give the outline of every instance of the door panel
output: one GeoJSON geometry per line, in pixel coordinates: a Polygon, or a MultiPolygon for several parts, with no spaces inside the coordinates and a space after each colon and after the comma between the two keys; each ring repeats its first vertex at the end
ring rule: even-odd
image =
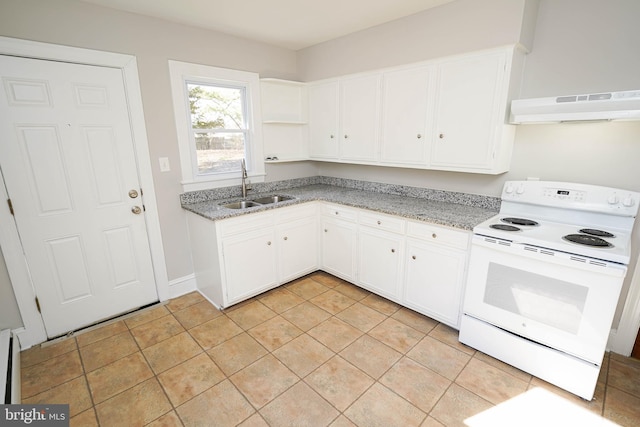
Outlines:
{"type": "Polygon", "coordinates": [[[141,196],[128,197],[130,189],[141,193],[122,73],[119,69],[4,56],[0,56],[0,134],[4,142],[0,145],[0,166],[15,213],[15,219],[36,294],[39,300],[47,335],[53,337],[156,301],[157,296],[141,196]],[[131,209],[141,207],[137,216],[131,209]]]}

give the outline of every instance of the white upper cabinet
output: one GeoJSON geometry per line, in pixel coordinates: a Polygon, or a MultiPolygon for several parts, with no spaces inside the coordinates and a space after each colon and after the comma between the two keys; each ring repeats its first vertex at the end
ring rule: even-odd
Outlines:
{"type": "Polygon", "coordinates": [[[310,157],[313,159],[343,161],[366,163],[376,161],[377,152],[380,74],[374,74],[312,84],[308,87],[309,101],[309,123],[310,157]]]}
{"type": "Polygon", "coordinates": [[[310,145],[309,150],[311,159],[337,159],[339,152],[338,140],[339,122],[339,83],[336,81],[318,84],[312,84],[308,87],[309,113],[309,139],[310,145]]]}
{"type": "Polygon", "coordinates": [[[509,102],[517,92],[524,56],[519,47],[510,46],[347,77],[309,84],[310,158],[315,159],[342,162],[492,174],[499,174],[509,170],[515,128],[506,121],[509,102]]]}
{"type": "Polygon", "coordinates": [[[263,126],[263,134],[265,161],[270,162],[279,162],[307,160],[309,156],[307,137],[307,89],[305,83],[276,79],[266,78],[260,80],[263,126]]]}
{"type": "Polygon", "coordinates": [[[432,93],[434,85],[435,69],[431,66],[424,66],[387,72],[383,74],[382,113],[381,162],[397,165],[405,165],[426,166],[430,139],[432,130],[428,126],[428,118],[432,116],[433,101],[434,97],[432,93]]]}
{"type": "Polygon", "coordinates": [[[433,168],[483,173],[500,173],[508,171],[508,162],[502,163],[504,157],[511,152],[513,132],[512,126],[505,124],[508,84],[507,51],[466,56],[440,64],[437,69],[437,82],[435,106],[435,116],[432,129],[432,143],[430,163],[433,168]],[[500,153],[501,149],[509,153],[500,153]]]}
{"type": "Polygon", "coordinates": [[[344,160],[367,161],[375,161],[377,156],[377,149],[379,102],[380,74],[370,75],[346,79],[340,82],[340,88],[341,92],[340,101],[341,132],[340,137],[340,159],[344,160]]]}

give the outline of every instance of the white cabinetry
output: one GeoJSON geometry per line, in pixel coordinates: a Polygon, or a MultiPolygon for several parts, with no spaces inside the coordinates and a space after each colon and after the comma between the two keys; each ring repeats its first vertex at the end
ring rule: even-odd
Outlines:
{"type": "Polygon", "coordinates": [[[332,81],[311,84],[308,89],[309,99],[309,127],[310,155],[312,159],[325,160],[329,159],[342,161],[365,162],[376,161],[377,152],[380,74],[373,74],[332,81]]]}
{"type": "Polygon", "coordinates": [[[318,269],[317,244],[317,226],[316,203],[292,206],[216,221],[212,221],[192,213],[187,214],[196,281],[198,290],[218,307],[224,308],[318,269]]]}
{"type": "Polygon", "coordinates": [[[502,50],[497,52],[468,55],[438,64],[435,115],[432,137],[432,146],[430,163],[433,168],[485,173],[501,173],[507,171],[512,148],[514,129],[512,125],[506,124],[512,53],[502,50]]]}
{"type": "Polygon", "coordinates": [[[406,306],[456,328],[459,323],[460,310],[465,276],[469,237],[468,233],[428,224],[408,222],[405,263],[405,275],[403,303],[406,306]]]}
{"type": "Polygon", "coordinates": [[[376,161],[378,141],[380,74],[373,74],[345,79],[340,82],[341,89],[340,106],[341,115],[340,154],[340,160],[365,161],[376,161]]]}
{"type": "Polygon", "coordinates": [[[337,159],[339,152],[338,140],[339,114],[339,84],[336,80],[331,82],[313,84],[308,87],[309,113],[309,145],[310,158],[315,159],[323,160],[330,159],[337,159]]]}
{"type": "Polygon", "coordinates": [[[406,165],[426,167],[428,163],[427,157],[429,150],[432,131],[430,119],[433,115],[433,91],[435,74],[433,66],[422,66],[386,72],[383,75],[382,115],[381,162],[396,165],[406,165]]]}
{"type": "Polygon", "coordinates": [[[277,224],[276,229],[278,244],[279,282],[284,283],[292,280],[314,271],[318,268],[318,228],[316,203],[308,203],[294,209],[279,209],[275,210],[277,224]]]}
{"type": "Polygon", "coordinates": [[[517,47],[511,46],[434,60],[416,64],[322,82],[309,83],[310,158],[320,160],[491,174],[499,174],[509,170],[515,129],[513,125],[506,124],[510,99],[516,94],[525,54],[517,47]]]}
{"type": "Polygon", "coordinates": [[[343,206],[323,203],[321,209],[321,264],[323,269],[328,272],[353,283],[356,281],[357,222],[357,211],[343,206]]]}
{"type": "Polygon", "coordinates": [[[229,236],[222,238],[222,249],[224,280],[226,292],[226,305],[241,301],[270,288],[277,286],[276,255],[275,235],[273,225],[264,229],[229,236]]]}
{"type": "Polygon", "coordinates": [[[401,302],[402,296],[402,271],[404,247],[404,220],[382,214],[362,212],[360,218],[358,253],[358,284],[375,293],[397,302],[401,302]]]}
{"type": "Polygon", "coordinates": [[[281,162],[307,160],[309,155],[307,136],[307,91],[305,83],[276,79],[266,78],[261,80],[261,95],[263,126],[263,137],[265,160],[269,162],[281,162]]]}

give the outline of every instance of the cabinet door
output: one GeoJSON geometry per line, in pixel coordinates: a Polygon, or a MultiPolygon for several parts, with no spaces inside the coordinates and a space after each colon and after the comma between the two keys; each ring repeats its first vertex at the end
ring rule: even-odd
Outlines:
{"type": "Polygon", "coordinates": [[[317,218],[314,216],[284,224],[278,227],[278,246],[280,273],[280,282],[284,283],[316,270],[318,265],[318,261],[317,250],[318,246],[317,229],[317,218]]]}
{"type": "Polygon", "coordinates": [[[359,284],[375,293],[395,301],[401,301],[401,271],[403,252],[403,236],[392,233],[386,232],[362,226],[359,230],[359,245],[358,260],[359,284]]]}
{"type": "Polygon", "coordinates": [[[276,245],[274,229],[270,228],[225,238],[222,243],[224,262],[224,280],[227,304],[232,304],[250,297],[277,285],[276,258],[276,245]]]}
{"type": "Polygon", "coordinates": [[[495,140],[499,135],[498,129],[500,124],[504,124],[504,117],[497,117],[500,109],[498,103],[501,98],[501,90],[505,72],[505,54],[493,54],[469,57],[449,62],[439,65],[435,124],[431,156],[431,166],[462,168],[491,169],[493,160],[495,140]]]}
{"type": "Polygon", "coordinates": [[[341,81],[341,96],[340,100],[341,118],[340,151],[340,158],[346,160],[376,160],[377,154],[379,96],[380,88],[380,74],[349,79],[341,81]]]}
{"type": "Polygon", "coordinates": [[[417,165],[426,166],[430,135],[427,128],[428,119],[431,115],[433,97],[431,81],[434,74],[432,67],[422,67],[389,72],[383,74],[381,157],[381,161],[387,163],[417,165]]]}
{"type": "Polygon", "coordinates": [[[406,250],[404,301],[406,306],[451,326],[457,328],[461,304],[461,295],[466,265],[466,252],[457,250],[446,249],[438,246],[417,240],[408,239],[406,250]]]}
{"type": "Polygon", "coordinates": [[[309,124],[309,150],[311,158],[328,159],[336,159],[338,156],[338,124],[339,82],[332,82],[308,86],[309,124]]]}
{"type": "Polygon", "coordinates": [[[349,281],[353,282],[355,279],[357,224],[349,222],[326,218],[322,218],[322,225],[321,233],[322,245],[322,265],[323,269],[330,273],[349,281]]]}

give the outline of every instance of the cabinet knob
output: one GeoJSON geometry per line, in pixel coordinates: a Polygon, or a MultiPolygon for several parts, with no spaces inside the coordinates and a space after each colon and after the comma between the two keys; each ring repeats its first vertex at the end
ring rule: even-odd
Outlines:
{"type": "Polygon", "coordinates": [[[432,233],[432,238],[437,238],[437,234],[436,233],[432,233]]]}
{"type": "Polygon", "coordinates": [[[324,231],[326,234],[328,231],[328,229],[325,228],[324,231]]]}
{"type": "Polygon", "coordinates": [[[334,135],[330,135],[330,139],[334,139],[334,135]]]}
{"type": "Polygon", "coordinates": [[[344,137],[346,139],[348,139],[348,135],[345,134],[344,137]]]}
{"type": "Polygon", "coordinates": [[[337,211],[335,211],[335,215],[339,215],[339,212],[337,211]]]}
{"type": "Polygon", "coordinates": [[[412,257],[413,261],[414,260],[417,258],[414,254],[412,257]]]}
{"type": "Polygon", "coordinates": [[[287,239],[288,241],[288,237],[286,235],[283,239],[286,241],[287,239]]]}
{"type": "Polygon", "coordinates": [[[393,253],[395,253],[395,249],[392,248],[391,251],[393,253]]]}
{"type": "Polygon", "coordinates": [[[377,222],[378,225],[381,225],[381,221],[379,219],[377,222]]]}
{"type": "Polygon", "coordinates": [[[268,241],[267,244],[269,246],[273,243],[270,241],[268,241]]]}
{"type": "Polygon", "coordinates": [[[444,139],[444,134],[442,133],[440,133],[439,136],[440,139],[444,139]]]}
{"type": "Polygon", "coordinates": [[[421,134],[417,134],[417,139],[421,139],[422,137],[422,135],[421,134]]]}

